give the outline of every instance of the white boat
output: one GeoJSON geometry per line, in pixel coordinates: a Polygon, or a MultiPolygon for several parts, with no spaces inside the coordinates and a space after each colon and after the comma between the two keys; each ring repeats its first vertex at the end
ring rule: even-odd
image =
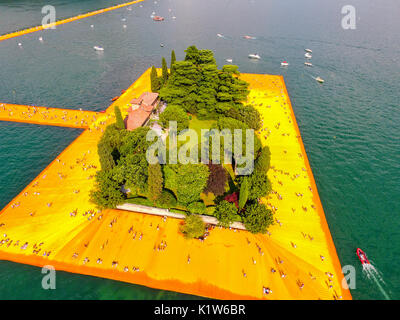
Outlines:
{"type": "Polygon", "coordinates": [[[172,19],[175,20],[176,18],[176,16],[173,16],[172,19]]]}
{"type": "Polygon", "coordinates": [[[310,49],[305,49],[306,52],[312,53],[312,50],[310,49]]]}
{"type": "Polygon", "coordinates": [[[257,54],[249,54],[248,57],[252,59],[261,59],[261,57],[257,54]]]}
{"type": "Polygon", "coordinates": [[[311,67],[313,66],[312,63],[308,62],[305,62],[304,65],[311,67]]]}
{"type": "Polygon", "coordinates": [[[257,39],[255,37],[247,35],[243,36],[244,39],[250,39],[252,40],[257,39]]]}
{"type": "Polygon", "coordinates": [[[93,23],[92,25],[90,25],[91,28],[95,28],[94,27],[93,23]]]}
{"type": "Polygon", "coordinates": [[[103,48],[99,46],[94,46],[93,48],[97,51],[104,51],[104,48],[103,48]]]}
{"type": "Polygon", "coordinates": [[[225,60],[229,63],[232,63],[234,61],[231,59],[227,59],[225,60]]]}
{"type": "Polygon", "coordinates": [[[320,83],[324,83],[324,80],[322,78],[318,77],[314,79],[320,83]]]}
{"type": "Polygon", "coordinates": [[[39,37],[39,41],[43,41],[43,38],[41,37],[39,37]]]}
{"type": "Polygon", "coordinates": [[[313,56],[309,53],[306,53],[305,56],[307,59],[311,59],[312,57],[313,56]]]}
{"type": "Polygon", "coordinates": [[[221,38],[225,37],[223,35],[218,33],[217,36],[221,38]]]}
{"type": "Polygon", "coordinates": [[[281,61],[281,66],[289,66],[289,63],[285,61],[283,61],[282,63],[281,61]]]}

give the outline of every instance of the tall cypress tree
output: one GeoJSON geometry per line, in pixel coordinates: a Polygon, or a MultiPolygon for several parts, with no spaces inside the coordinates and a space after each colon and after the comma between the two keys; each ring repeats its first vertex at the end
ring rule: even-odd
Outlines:
{"type": "Polygon", "coordinates": [[[168,79],[169,74],[168,73],[168,69],[166,61],[164,57],[162,59],[162,85],[165,85],[168,79]]]}
{"type": "Polygon", "coordinates": [[[150,164],[148,167],[148,182],[147,180],[148,188],[148,198],[153,201],[157,200],[161,194],[163,186],[163,177],[161,169],[161,166],[158,162],[154,164],[150,164]]]}
{"type": "Polygon", "coordinates": [[[249,192],[248,183],[247,177],[244,177],[244,179],[242,183],[240,188],[239,201],[239,209],[242,209],[245,205],[248,199],[249,192]]]}
{"type": "Polygon", "coordinates": [[[176,56],[174,50],[172,50],[171,55],[171,59],[170,72],[172,75],[173,71],[173,65],[176,61],[176,56]]]}
{"type": "Polygon", "coordinates": [[[156,68],[153,66],[151,70],[150,79],[151,77],[151,88],[152,92],[158,92],[160,88],[160,81],[157,74],[156,68]]]}
{"type": "Polygon", "coordinates": [[[115,106],[114,109],[114,111],[116,119],[116,125],[118,129],[125,129],[125,124],[123,119],[122,116],[120,109],[118,106],[115,106]]]}

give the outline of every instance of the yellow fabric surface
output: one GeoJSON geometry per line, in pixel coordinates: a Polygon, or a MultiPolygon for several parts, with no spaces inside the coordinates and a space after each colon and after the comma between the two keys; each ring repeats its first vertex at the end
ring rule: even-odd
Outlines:
{"type": "Polygon", "coordinates": [[[204,242],[197,240],[186,240],[178,231],[181,221],[169,218],[165,221],[160,217],[117,210],[105,210],[100,212],[89,201],[88,193],[93,187],[95,173],[99,168],[97,143],[106,125],[115,121],[113,105],[118,105],[126,114],[126,105],[133,98],[150,89],[150,68],[85,131],[12,201],[0,213],[0,259],[41,266],[49,264],[60,270],[108,278],[163,289],[221,299],[352,299],[349,291],[341,287],[342,276],[339,261],[325,219],[323,211],[298,131],[282,77],[276,76],[243,74],[242,78],[251,84],[250,102],[254,103],[263,115],[265,131],[260,132],[263,143],[270,145],[272,169],[268,172],[275,192],[262,201],[276,209],[275,215],[276,223],[269,230],[269,235],[256,235],[243,231],[213,228],[204,242]],[[263,286],[273,291],[267,295],[263,293],[263,286]]]}

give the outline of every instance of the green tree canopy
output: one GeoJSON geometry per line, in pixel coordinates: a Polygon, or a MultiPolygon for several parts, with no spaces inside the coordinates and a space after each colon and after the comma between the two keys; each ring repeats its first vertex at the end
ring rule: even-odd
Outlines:
{"type": "Polygon", "coordinates": [[[203,164],[183,164],[179,165],[177,173],[177,196],[178,202],[184,205],[187,205],[200,199],[200,195],[203,191],[206,185],[209,173],[208,167],[203,164]]]}
{"type": "Polygon", "coordinates": [[[148,182],[147,180],[148,188],[148,198],[153,201],[157,200],[160,196],[162,191],[163,185],[163,177],[161,167],[161,165],[157,162],[157,163],[148,165],[148,182]]]}
{"type": "Polygon", "coordinates": [[[194,238],[198,238],[204,235],[205,231],[205,225],[201,218],[197,215],[193,214],[186,216],[184,223],[181,227],[180,230],[183,234],[185,238],[190,239],[194,238]]]}
{"type": "Polygon", "coordinates": [[[268,209],[264,204],[261,204],[256,201],[246,206],[247,207],[244,214],[242,218],[245,225],[246,229],[252,233],[266,233],[269,226],[273,224],[273,216],[272,211],[268,209]]]}
{"type": "Polygon", "coordinates": [[[159,122],[164,128],[168,128],[169,126],[169,121],[176,121],[177,123],[177,128],[178,132],[188,128],[189,126],[189,117],[186,112],[179,107],[180,106],[172,105],[168,105],[166,109],[161,114],[159,118],[159,122]]]}
{"type": "Polygon", "coordinates": [[[114,111],[116,119],[116,128],[121,129],[119,130],[125,129],[125,125],[124,120],[122,117],[122,115],[119,107],[117,106],[115,106],[114,109],[114,111]]]}
{"type": "Polygon", "coordinates": [[[238,201],[239,206],[239,210],[240,209],[244,208],[248,199],[249,193],[248,180],[246,176],[245,178],[244,176],[243,181],[240,187],[239,202],[238,201]]]}
{"type": "Polygon", "coordinates": [[[235,204],[227,201],[226,200],[222,200],[216,207],[214,214],[217,218],[219,221],[220,225],[227,227],[234,221],[237,216],[237,209],[235,204]]]}
{"type": "Polygon", "coordinates": [[[114,208],[118,205],[124,203],[125,197],[121,190],[121,186],[113,177],[113,170],[102,170],[97,172],[96,177],[95,189],[90,192],[90,200],[94,203],[100,208],[114,208]]]}
{"type": "Polygon", "coordinates": [[[163,56],[162,61],[162,85],[165,85],[167,83],[169,75],[168,70],[166,59],[163,56]]]}
{"type": "Polygon", "coordinates": [[[161,84],[160,80],[158,76],[156,68],[153,66],[151,70],[150,76],[151,84],[151,91],[153,92],[157,92],[160,90],[161,84]]]}

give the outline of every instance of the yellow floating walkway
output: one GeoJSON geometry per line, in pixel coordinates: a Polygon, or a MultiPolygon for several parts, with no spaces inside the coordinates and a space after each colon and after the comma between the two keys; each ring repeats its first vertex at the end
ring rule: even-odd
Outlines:
{"type": "Polygon", "coordinates": [[[19,105],[3,103],[0,103],[0,121],[4,121],[23,122],[35,124],[68,127],[86,129],[93,123],[95,123],[101,113],[90,111],[43,107],[35,106],[19,105]]]}
{"type": "Polygon", "coordinates": [[[129,2],[98,10],[83,14],[73,17],[65,19],[43,26],[43,25],[30,28],[18,31],[8,34],[0,36],[0,41],[12,38],[31,33],[47,29],[56,26],[75,21],[92,16],[110,11],[124,7],[129,6],[143,1],[145,0],[137,0],[129,2]]]}
{"type": "Polygon", "coordinates": [[[99,167],[96,145],[106,125],[114,121],[113,106],[118,105],[123,109],[131,99],[150,89],[150,68],[93,124],[86,130],[10,203],[0,213],[0,259],[39,266],[52,265],[59,270],[113,279],[168,290],[220,299],[352,299],[349,291],[341,286],[342,273],[339,261],[329,231],[282,77],[265,75],[241,75],[251,86],[250,100],[262,112],[264,127],[260,133],[263,143],[270,145],[272,168],[269,173],[274,192],[265,200],[275,211],[276,224],[270,228],[270,235],[254,235],[245,231],[213,228],[204,242],[197,240],[186,240],[179,232],[180,220],[124,211],[116,210],[98,211],[89,201],[88,193],[93,187],[95,173],[99,167]],[[263,293],[263,286],[273,291],[267,295],[263,293]]]}

